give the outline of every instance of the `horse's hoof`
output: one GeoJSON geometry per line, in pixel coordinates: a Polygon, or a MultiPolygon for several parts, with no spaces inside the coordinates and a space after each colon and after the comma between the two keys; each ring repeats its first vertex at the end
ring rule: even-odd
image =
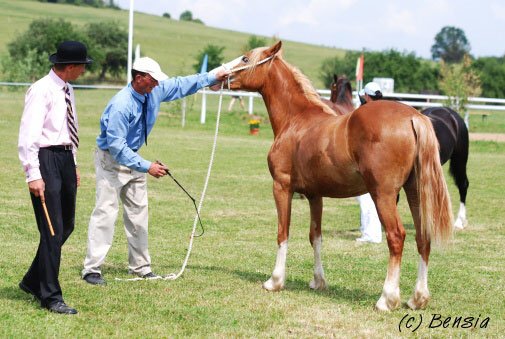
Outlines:
{"type": "Polygon", "coordinates": [[[381,297],[377,302],[375,306],[376,311],[387,312],[396,309],[400,306],[400,298],[392,298],[388,299],[384,296],[381,296],[381,297]]]}
{"type": "Polygon", "coordinates": [[[314,290],[325,290],[327,287],[326,281],[324,279],[320,279],[316,281],[315,279],[310,282],[309,287],[314,290]]]}
{"type": "Polygon", "coordinates": [[[275,283],[273,279],[271,277],[270,279],[263,283],[262,287],[267,290],[270,291],[279,291],[283,288],[283,284],[281,283],[275,283]]]}
{"type": "Polygon", "coordinates": [[[430,295],[429,294],[425,295],[418,294],[416,293],[415,295],[411,297],[407,303],[408,307],[413,310],[425,309],[430,299],[430,295]]]}
{"type": "Polygon", "coordinates": [[[458,218],[454,224],[454,228],[458,230],[463,230],[467,225],[467,220],[463,220],[459,218],[458,218]]]}

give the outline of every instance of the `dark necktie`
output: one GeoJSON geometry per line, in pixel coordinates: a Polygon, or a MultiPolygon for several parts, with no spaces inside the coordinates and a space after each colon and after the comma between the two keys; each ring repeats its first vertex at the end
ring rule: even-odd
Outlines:
{"type": "Polygon", "coordinates": [[[148,96],[145,96],[145,99],[142,105],[142,110],[143,124],[144,136],[145,144],[147,147],[147,112],[148,96]]]}
{"type": "Polygon", "coordinates": [[[67,106],[67,125],[71,141],[74,148],[78,148],[79,144],[79,141],[78,134],[72,109],[69,90],[68,86],[64,86],[66,106],[67,106]]]}

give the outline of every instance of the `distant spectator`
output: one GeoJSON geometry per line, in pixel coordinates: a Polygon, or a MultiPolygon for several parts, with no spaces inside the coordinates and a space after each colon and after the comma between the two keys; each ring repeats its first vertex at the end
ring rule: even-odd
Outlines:
{"type": "Polygon", "coordinates": [[[238,100],[240,105],[243,110],[245,110],[245,106],[242,97],[237,95],[233,95],[228,107],[228,111],[229,113],[232,109],[234,105],[235,101],[237,101],[238,100]]]}
{"type": "Polygon", "coordinates": [[[362,105],[367,103],[368,102],[378,100],[383,98],[383,95],[380,87],[377,83],[373,82],[370,82],[366,84],[364,88],[359,91],[359,97],[361,104],[362,105]]]}

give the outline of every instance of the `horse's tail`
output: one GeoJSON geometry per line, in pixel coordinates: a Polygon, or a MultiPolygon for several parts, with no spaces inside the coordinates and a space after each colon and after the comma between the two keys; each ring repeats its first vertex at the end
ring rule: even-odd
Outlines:
{"type": "Polygon", "coordinates": [[[431,240],[437,243],[445,243],[452,237],[453,221],[452,207],[450,198],[442,167],[440,161],[437,138],[429,118],[422,115],[417,115],[412,121],[417,140],[417,156],[415,162],[415,169],[420,207],[421,231],[421,236],[426,240],[431,240]]]}

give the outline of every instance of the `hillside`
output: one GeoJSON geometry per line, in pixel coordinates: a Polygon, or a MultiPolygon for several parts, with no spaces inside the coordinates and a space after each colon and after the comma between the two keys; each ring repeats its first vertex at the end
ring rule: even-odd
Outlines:
{"type": "MultiPolygon", "coordinates": [[[[194,72],[192,66],[196,61],[196,55],[209,43],[225,47],[224,54],[226,60],[231,60],[240,55],[242,46],[246,44],[249,34],[214,28],[190,22],[182,22],[152,15],[136,12],[134,18],[134,31],[133,42],[135,47],[139,43],[141,47],[141,54],[150,56],[157,60],[169,75],[182,75],[194,72]]],[[[99,9],[61,4],[44,3],[31,0],[1,0],[0,7],[0,57],[7,53],[7,44],[27,29],[29,25],[34,19],[43,18],[61,18],[71,22],[76,25],[84,25],[90,22],[98,22],[110,20],[115,21],[126,29],[128,28],[128,10],[99,9]]],[[[320,64],[325,58],[341,55],[345,51],[338,49],[283,40],[283,55],[288,62],[302,70],[312,81],[316,88],[322,88],[322,83],[318,78],[320,64]]],[[[272,37],[266,37],[270,42],[272,37]]]]}

